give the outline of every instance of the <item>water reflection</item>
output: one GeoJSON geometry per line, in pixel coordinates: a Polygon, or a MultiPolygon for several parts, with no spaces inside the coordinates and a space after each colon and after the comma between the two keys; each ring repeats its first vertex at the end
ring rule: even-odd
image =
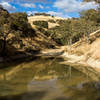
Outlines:
{"type": "Polygon", "coordinates": [[[64,65],[57,63],[62,60],[56,59],[52,60],[48,59],[40,59],[33,61],[34,62],[20,64],[20,65],[5,69],[0,70],[0,100],[90,100],[92,96],[92,100],[99,100],[100,98],[99,93],[100,95],[100,85],[99,81],[96,81],[94,80],[90,77],[87,78],[86,74],[81,72],[80,70],[73,68],[75,67],[64,65]]]}

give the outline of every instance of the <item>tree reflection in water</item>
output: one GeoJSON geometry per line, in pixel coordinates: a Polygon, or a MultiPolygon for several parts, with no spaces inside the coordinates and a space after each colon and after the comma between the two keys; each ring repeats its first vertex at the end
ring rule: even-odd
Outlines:
{"type": "Polygon", "coordinates": [[[60,59],[37,59],[37,60],[32,62],[26,63],[21,64],[12,68],[8,68],[7,70],[3,69],[0,70],[0,100],[90,100],[92,97],[92,100],[99,100],[100,98],[100,85],[99,81],[96,81],[89,77],[87,78],[86,74],[83,73],[79,70],[74,68],[74,67],[66,65],[62,65],[58,62],[62,60],[60,59]]]}

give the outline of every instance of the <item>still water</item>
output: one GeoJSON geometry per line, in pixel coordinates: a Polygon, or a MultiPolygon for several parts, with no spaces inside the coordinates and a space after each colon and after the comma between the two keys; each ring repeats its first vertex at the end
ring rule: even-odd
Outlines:
{"type": "Polygon", "coordinates": [[[73,67],[65,65],[64,65],[58,63],[62,60],[60,59],[38,59],[32,62],[22,63],[18,65],[3,69],[0,69],[0,100],[100,100],[100,84],[98,79],[98,81],[93,80],[91,77],[87,77],[87,74],[84,73],[73,67]]]}

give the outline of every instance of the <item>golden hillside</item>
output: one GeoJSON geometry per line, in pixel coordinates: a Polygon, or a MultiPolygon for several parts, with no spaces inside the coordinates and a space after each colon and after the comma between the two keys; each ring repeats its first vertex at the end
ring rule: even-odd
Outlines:
{"type": "Polygon", "coordinates": [[[46,16],[40,15],[42,16],[32,16],[28,17],[28,20],[29,22],[32,26],[33,27],[35,28],[35,25],[33,25],[34,20],[35,21],[46,21],[48,22],[48,27],[51,28],[56,26],[60,26],[59,25],[57,22],[57,20],[67,20],[67,18],[55,17],[50,16],[46,16]],[[55,21],[55,23],[49,22],[48,21],[51,20],[55,21]]]}

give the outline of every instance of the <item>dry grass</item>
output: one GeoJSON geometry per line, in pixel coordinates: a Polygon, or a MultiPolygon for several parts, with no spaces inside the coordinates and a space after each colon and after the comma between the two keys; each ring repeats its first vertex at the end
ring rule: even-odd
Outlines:
{"type": "Polygon", "coordinates": [[[90,41],[92,41],[92,42],[87,44],[85,38],[77,42],[73,45],[73,53],[78,55],[82,54],[83,55],[87,55],[85,56],[91,57],[96,60],[98,60],[96,59],[100,60],[100,30],[98,30],[90,34],[90,41]]]}
{"type": "Polygon", "coordinates": [[[51,28],[56,27],[54,26],[59,26],[59,24],[55,21],[60,20],[66,20],[66,19],[59,17],[45,16],[30,16],[32,17],[28,17],[28,20],[30,24],[31,24],[33,28],[36,28],[35,24],[34,26],[33,23],[35,21],[48,21],[48,27],[51,28]],[[49,20],[52,20],[56,22],[56,23],[49,22],[49,20]]]}

